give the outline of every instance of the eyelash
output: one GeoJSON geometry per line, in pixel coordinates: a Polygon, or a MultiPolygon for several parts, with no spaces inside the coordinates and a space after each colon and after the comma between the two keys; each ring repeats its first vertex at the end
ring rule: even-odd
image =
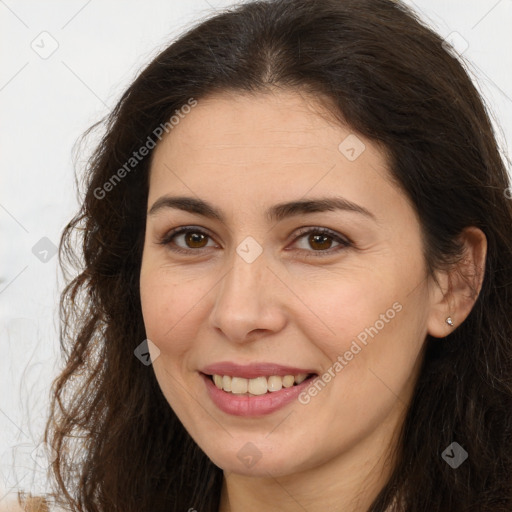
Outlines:
{"type": "MultiPolygon", "coordinates": [[[[307,253],[307,257],[324,257],[340,251],[349,247],[353,246],[353,242],[347,238],[343,238],[335,232],[325,228],[304,228],[300,229],[294,241],[294,243],[305,236],[313,233],[315,234],[326,235],[341,245],[333,249],[312,251],[300,249],[300,251],[307,253]]],[[[159,245],[167,246],[174,252],[185,254],[190,254],[196,252],[201,249],[184,249],[178,246],[171,247],[171,241],[179,235],[190,233],[203,234],[211,239],[212,237],[206,232],[201,229],[190,226],[183,228],[177,228],[165,234],[158,243],[159,245]]]]}

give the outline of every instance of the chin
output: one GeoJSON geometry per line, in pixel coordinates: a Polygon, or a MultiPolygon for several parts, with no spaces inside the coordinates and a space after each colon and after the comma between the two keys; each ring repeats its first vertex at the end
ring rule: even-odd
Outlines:
{"type": "Polygon", "coordinates": [[[222,452],[214,451],[204,451],[213,463],[227,473],[233,473],[246,476],[268,478],[269,476],[276,477],[280,477],[292,474],[302,470],[302,461],[298,461],[296,455],[300,449],[292,450],[293,453],[284,452],[279,445],[260,450],[249,440],[241,443],[241,448],[227,450],[222,452]]]}

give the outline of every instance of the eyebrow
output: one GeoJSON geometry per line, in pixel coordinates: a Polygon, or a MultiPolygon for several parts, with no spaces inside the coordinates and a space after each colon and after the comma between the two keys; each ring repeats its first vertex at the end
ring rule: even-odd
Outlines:
{"type": "MultiPolygon", "coordinates": [[[[287,218],[303,214],[338,210],[359,213],[376,221],[375,215],[365,208],[342,197],[322,197],[322,198],[307,200],[300,200],[276,204],[266,211],[266,216],[269,221],[277,222],[287,218]]],[[[154,215],[165,208],[177,209],[196,214],[208,218],[218,220],[225,223],[225,218],[221,211],[206,201],[197,198],[182,196],[162,196],[153,204],[147,215],[154,215]]]]}

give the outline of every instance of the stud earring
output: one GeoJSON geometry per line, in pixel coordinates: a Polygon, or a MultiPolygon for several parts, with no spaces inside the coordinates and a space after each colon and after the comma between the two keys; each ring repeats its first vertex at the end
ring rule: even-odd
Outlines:
{"type": "Polygon", "coordinates": [[[446,323],[452,327],[454,326],[452,318],[450,316],[446,318],[446,323]]]}

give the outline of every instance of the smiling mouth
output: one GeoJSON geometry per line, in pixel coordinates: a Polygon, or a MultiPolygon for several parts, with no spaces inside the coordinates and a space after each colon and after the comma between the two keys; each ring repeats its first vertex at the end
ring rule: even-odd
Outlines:
{"type": "Polygon", "coordinates": [[[317,376],[317,374],[311,373],[310,374],[302,373],[301,374],[280,376],[262,376],[250,379],[226,375],[207,375],[217,388],[233,395],[252,396],[258,396],[279,391],[284,388],[291,388],[317,376]]]}

